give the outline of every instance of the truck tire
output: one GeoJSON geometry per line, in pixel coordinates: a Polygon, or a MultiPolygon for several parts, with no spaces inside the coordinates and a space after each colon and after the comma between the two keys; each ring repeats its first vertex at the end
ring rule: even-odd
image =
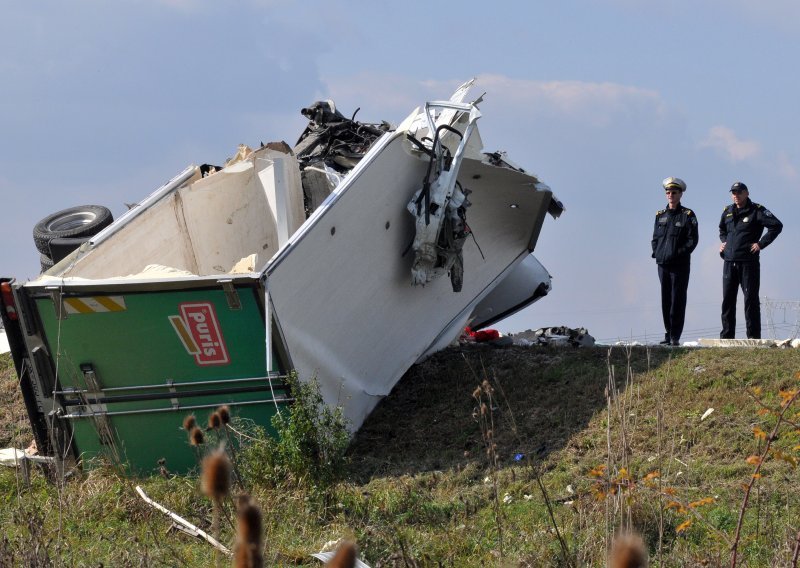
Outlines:
{"type": "Polygon", "coordinates": [[[37,250],[44,255],[50,256],[50,241],[56,238],[67,238],[88,237],[96,234],[113,222],[113,217],[110,210],[105,207],[96,205],[84,205],[65,209],[49,215],[38,222],[33,228],[33,237],[37,250]]]}
{"type": "Polygon", "coordinates": [[[51,258],[44,254],[40,254],[40,259],[41,273],[45,272],[54,266],[54,262],[51,258]]]}

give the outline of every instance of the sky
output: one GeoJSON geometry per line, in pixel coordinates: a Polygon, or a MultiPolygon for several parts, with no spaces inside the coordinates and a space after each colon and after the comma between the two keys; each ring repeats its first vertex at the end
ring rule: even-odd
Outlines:
{"type": "MultiPolygon", "coordinates": [[[[0,34],[0,274],[23,280],[37,276],[40,262],[30,234],[35,223],[49,213],[78,204],[102,204],[118,215],[191,163],[219,163],[235,153],[236,146],[283,139],[293,145],[306,123],[298,110],[316,100],[331,98],[346,116],[359,108],[359,120],[398,122],[424,101],[447,98],[462,81],[477,77],[476,93],[486,92],[479,124],[486,151],[500,150],[549,185],[567,209],[560,219],[546,219],[535,253],[552,275],[553,289],[545,299],[495,326],[505,333],[558,325],[586,328],[597,340],[657,341],[663,337],[657,269],[649,248],[655,212],[666,205],[661,180],[676,175],[688,183],[683,203],[694,210],[700,223],[700,243],[693,255],[684,340],[719,336],[722,262],[718,255],[718,222],[734,180],[747,183],[753,200],[764,205],[785,223],[782,235],[762,253],[761,297],[777,300],[800,300],[798,229],[792,215],[800,209],[800,74],[793,70],[800,57],[800,5],[792,0],[566,0],[559,2],[341,2],[250,0],[215,2],[208,0],[45,0],[4,4],[0,34]]],[[[786,337],[795,332],[797,310],[763,304],[763,337],[786,337]]],[[[737,337],[743,337],[744,321],[740,295],[737,337]]]]}

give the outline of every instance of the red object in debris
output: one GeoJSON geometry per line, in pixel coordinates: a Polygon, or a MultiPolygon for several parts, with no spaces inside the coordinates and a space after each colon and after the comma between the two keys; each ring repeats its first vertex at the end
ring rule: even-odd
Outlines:
{"type": "Polygon", "coordinates": [[[500,334],[497,330],[489,329],[474,331],[469,327],[466,327],[462,336],[462,338],[467,338],[477,342],[486,342],[496,340],[500,338],[500,334]]]}
{"type": "Polygon", "coordinates": [[[499,339],[500,335],[498,331],[493,329],[486,329],[471,333],[476,342],[481,342],[490,341],[494,340],[499,339]]]}

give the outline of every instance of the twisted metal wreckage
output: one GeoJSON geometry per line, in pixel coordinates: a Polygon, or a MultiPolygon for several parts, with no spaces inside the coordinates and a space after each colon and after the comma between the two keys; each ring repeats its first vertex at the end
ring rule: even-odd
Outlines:
{"type": "Polygon", "coordinates": [[[303,380],[317,377],[325,403],[341,406],[354,431],[411,365],[453,342],[467,324],[477,330],[528,305],[550,291],[550,276],[532,254],[546,213],[558,218],[564,207],[537,177],[510,162],[503,153],[482,153],[477,102],[466,102],[472,80],[460,87],[449,101],[425,103],[393,130],[387,123],[367,124],[343,116],[329,100],[302,110],[310,122],[293,150],[284,143],[271,143],[254,150],[244,147],[223,167],[191,165],[107,227],[91,235],[97,212],[75,210],[51,217],[36,233],[38,250],[55,265],[30,283],[0,278],[2,316],[38,447],[50,455],[81,457],[111,456],[138,472],[154,471],[161,457],[172,472],[191,469],[196,459],[178,427],[184,414],[210,412],[220,404],[229,404],[234,414],[270,429],[271,416],[292,399],[284,378],[293,368],[303,380]]]}

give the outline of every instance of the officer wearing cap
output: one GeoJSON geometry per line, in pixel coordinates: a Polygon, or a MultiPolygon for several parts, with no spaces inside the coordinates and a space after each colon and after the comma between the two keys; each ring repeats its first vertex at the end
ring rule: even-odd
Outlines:
{"type": "Polygon", "coordinates": [[[698,243],[698,221],[693,211],[681,205],[680,201],[686,189],[686,183],[678,178],[670,177],[663,180],[663,186],[666,193],[667,207],[657,212],[655,218],[652,242],[652,257],[656,259],[661,287],[662,314],[665,330],[665,339],[659,343],[665,345],[678,345],[683,330],[690,270],[690,256],[698,243]]]}
{"type": "Polygon", "coordinates": [[[740,286],[744,296],[744,308],[746,323],[746,331],[748,339],[761,339],[761,329],[759,295],[760,279],[760,251],[772,243],[782,230],[783,225],[771,212],[761,205],[750,201],[747,186],[741,182],[735,182],[730,189],[733,203],[724,208],[719,226],[721,245],[719,249],[720,255],[724,260],[723,277],[722,330],[719,337],[726,339],[735,337],[737,293],[740,286]]]}

